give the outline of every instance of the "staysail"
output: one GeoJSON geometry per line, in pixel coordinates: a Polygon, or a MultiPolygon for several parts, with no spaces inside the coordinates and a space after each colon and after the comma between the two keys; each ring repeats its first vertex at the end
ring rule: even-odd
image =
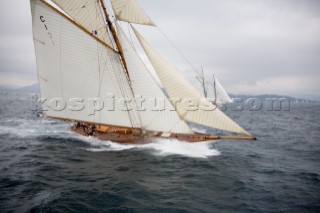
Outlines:
{"type": "Polygon", "coordinates": [[[118,54],[91,35],[87,33],[78,27],[70,20],[47,3],[41,0],[31,0],[31,4],[33,20],[33,32],[41,94],[42,98],[46,99],[43,105],[45,115],[49,117],[118,126],[141,128],[140,119],[134,103],[125,100],[132,100],[133,96],[129,83],[128,83],[120,60],[118,54]],[[103,106],[99,100],[104,100],[103,106]]]}
{"type": "Polygon", "coordinates": [[[182,100],[182,102],[175,104],[180,117],[187,121],[195,123],[209,127],[239,134],[251,135],[228,117],[217,108],[214,107],[211,102],[207,100],[195,89],[169,64],[156,52],[152,48],[145,40],[138,31],[133,28],[134,31],[146,53],[150,61],[158,75],[162,83],[169,94],[170,98],[182,100]],[[197,103],[206,106],[213,106],[213,110],[193,110],[195,111],[189,110],[189,104],[183,100],[189,100],[190,98],[197,103]]]}
{"type": "Polygon", "coordinates": [[[145,109],[140,111],[139,112],[143,129],[151,131],[156,131],[170,133],[179,133],[192,134],[193,132],[185,122],[180,119],[176,111],[172,110],[173,108],[170,102],[156,82],[135,50],[132,46],[121,28],[117,26],[118,33],[120,41],[122,45],[124,54],[127,62],[128,69],[130,73],[131,83],[132,88],[136,96],[141,96],[144,100],[144,105],[145,109]],[[157,109],[153,109],[156,107],[157,109]]]}
{"type": "Polygon", "coordinates": [[[96,36],[110,46],[112,46],[112,43],[108,33],[108,30],[106,26],[105,20],[102,13],[101,8],[99,4],[99,1],[95,0],[50,0],[58,6],[76,22],[85,28],[89,31],[95,36],[96,36]]]}
{"type": "Polygon", "coordinates": [[[117,19],[121,21],[125,21],[126,22],[139,24],[146,25],[155,26],[154,22],[152,21],[135,0],[110,0],[111,3],[115,14],[117,19]]]}

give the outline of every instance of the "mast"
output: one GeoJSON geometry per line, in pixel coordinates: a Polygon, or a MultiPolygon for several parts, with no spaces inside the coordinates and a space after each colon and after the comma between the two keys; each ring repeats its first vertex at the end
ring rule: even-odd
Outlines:
{"type": "Polygon", "coordinates": [[[214,89],[213,87],[214,91],[214,96],[215,98],[213,102],[216,106],[217,104],[216,105],[217,100],[217,96],[216,85],[216,79],[214,73],[213,75],[213,85],[214,89]]]}
{"type": "Polygon", "coordinates": [[[106,8],[105,4],[103,0],[99,0],[103,9],[103,10],[106,20],[108,26],[112,35],[117,47],[120,57],[125,69],[125,71],[129,81],[130,83],[130,77],[126,61],[124,55],[122,47],[119,39],[115,29],[111,21],[106,8]]]}
{"type": "Polygon", "coordinates": [[[202,69],[202,85],[203,89],[204,95],[207,99],[207,94],[205,84],[204,73],[203,66],[202,69]]]}
{"type": "Polygon", "coordinates": [[[197,77],[196,75],[196,78],[199,82],[200,83],[203,90],[203,94],[206,99],[207,97],[207,92],[205,82],[204,76],[204,72],[203,67],[201,67],[202,71],[201,75],[200,72],[197,77]]]}

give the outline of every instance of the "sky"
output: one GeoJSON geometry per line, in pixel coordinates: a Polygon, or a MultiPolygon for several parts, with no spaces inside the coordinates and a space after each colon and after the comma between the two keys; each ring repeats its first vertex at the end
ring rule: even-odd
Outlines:
{"type": "MultiPolygon", "coordinates": [[[[320,99],[320,36],[320,0],[185,0],[137,0],[140,4],[158,26],[199,71],[202,65],[209,80],[214,72],[228,93],[237,94],[276,94],[307,98],[320,99]]],[[[0,86],[20,87],[30,85],[37,82],[35,54],[33,44],[30,6],[28,0],[1,0],[0,18],[0,86]]],[[[144,27],[138,26],[148,41],[176,67],[182,72],[191,83],[195,83],[195,74],[188,64],[159,32],[157,28],[144,27]]]]}

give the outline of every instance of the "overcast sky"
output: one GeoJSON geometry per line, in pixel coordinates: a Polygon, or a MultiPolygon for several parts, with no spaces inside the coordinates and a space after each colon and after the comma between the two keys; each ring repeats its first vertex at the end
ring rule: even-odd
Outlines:
{"type": "MultiPolygon", "coordinates": [[[[314,0],[160,0],[137,0],[154,21],[197,68],[203,66],[208,77],[214,73],[229,93],[240,94],[271,94],[290,95],[300,97],[320,97],[320,0],[314,0]]],[[[31,16],[29,0],[1,0],[0,15],[0,85],[13,86],[23,86],[33,84],[37,82],[35,57],[32,36],[31,16]]],[[[140,27],[146,38],[190,80],[194,81],[195,74],[184,60],[180,57],[163,37],[154,35],[160,35],[157,29],[146,29],[146,27],[140,27]]]]}

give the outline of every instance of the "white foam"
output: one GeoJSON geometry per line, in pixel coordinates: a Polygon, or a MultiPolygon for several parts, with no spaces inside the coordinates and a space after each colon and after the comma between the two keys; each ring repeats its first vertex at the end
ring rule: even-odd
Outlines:
{"type": "Polygon", "coordinates": [[[207,158],[212,156],[216,156],[221,155],[219,151],[213,148],[211,143],[193,143],[183,142],[175,140],[160,139],[156,139],[158,140],[154,143],[149,144],[149,146],[156,150],[156,154],[163,156],[174,155],[180,155],[193,158],[207,158]]]}
{"type": "Polygon", "coordinates": [[[0,134],[8,134],[24,138],[33,138],[39,136],[54,136],[56,135],[61,136],[65,136],[70,135],[69,126],[69,124],[64,123],[60,123],[56,121],[50,120],[39,119],[35,120],[21,119],[9,119],[7,120],[6,120],[4,125],[0,125],[0,134]]]}
{"type": "Polygon", "coordinates": [[[213,148],[211,143],[192,143],[182,142],[177,140],[161,139],[154,139],[151,143],[147,144],[129,145],[122,144],[116,143],[109,141],[100,141],[96,139],[92,138],[88,138],[87,141],[91,144],[91,148],[86,149],[87,151],[98,152],[109,152],[129,150],[145,150],[155,155],[162,156],[178,155],[193,158],[207,158],[212,156],[216,156],[221,155],[219,151],[213,148]]]}

